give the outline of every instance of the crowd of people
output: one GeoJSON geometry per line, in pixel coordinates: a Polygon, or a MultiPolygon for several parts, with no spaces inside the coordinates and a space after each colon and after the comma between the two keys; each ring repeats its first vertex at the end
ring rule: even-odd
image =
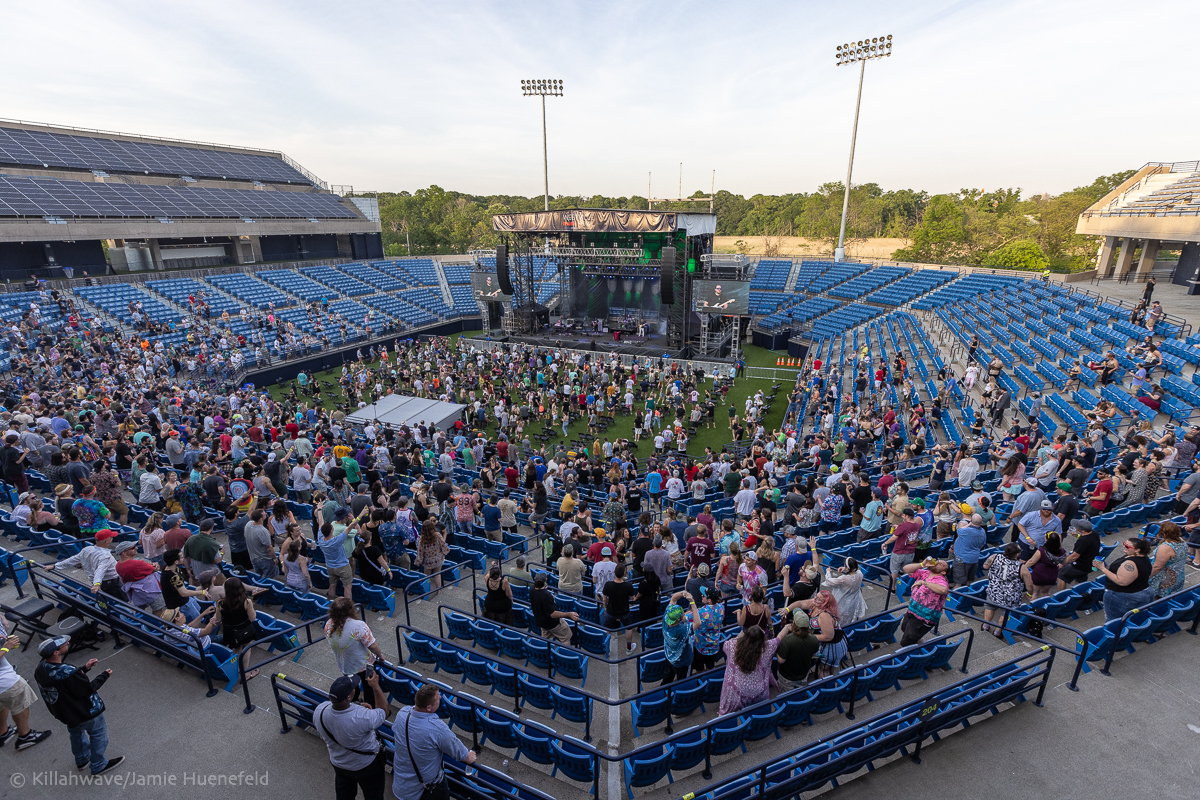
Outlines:
{"type": "MultiPolygon", "coordinates": [[[[236,648],[255,640],[254,589],[221,567],[277,578],[296,591],[312,591],[311,563],[317,555],[329,574],[327,635],[342,671],[319,729],[334,757],[340,793],[383,786],[379,749],[357,743],[387,714],[371,665],[381,652],[350,602],[353,581],[385,585],[393,568],[422,571],[439,592],[450,547],[469,534],[505,542],[527,518],[537,549],[484,571],[485,617],[511,623],[514,585],[525,587],[541,635],[570,645],[576,613],[559,610],[547,579],[554,574],[559,592],[583,594],[588,580],[606,625],[635,650],[634,630],[661,620],[669,682],[725,665],[720,710],[725,714],[847,666],[846,628],[869,613],[862,589],[872,579],[854,557],[823,562],[817,536],[851,525],[889,561],[876,582],[908,582],[901,646],[917,643],[935,627],[950,591],[987,575],[986,629],[1000,635],[994,615],[1103,572],[1107,619],[1182,587],[1189,551],[1200,547],[1200,475],[1194,468],[1200,426],[1180,436],[1141,423],[1121,433],[1098,408],[1086,433],[1044,436],[1036,413],[1017,412],[992,363],[938,372],[937,396],[923,400],[903,354],[882,362],[863,350],[847,359],[847,375],[816,360],[800,372],[779,423],[768,423],[771,398],[764,389],[731,403],[732,374],[694,372],[685,364],[512,345],[487,349],[440,337],[367,346],[331,385],[301,372],[279,397],[248,385],[228,392],[182,381],[189,355],[93,330],[70,313],[56,326],[28,314],[17,330],[22,355],[0,382],[5,430],[0,471],[19,496],[12,516],[23,524],[89,540],[81,552],[54,565],[57,570],[81,569],[87,585],[236,648]],[[1111,509],[1155,500],[1175,475],[1184,479],[1174,497],[1185,524],[1164,523],[1156,540],[1130,538],[1112,564],[1103,563],[1091,519],[1111,509]],[[346,416],[392,392],[464,404],[465,412],[447,430],[426,424],[351,426],[346,416]],[[963,393],[985,409],[961,447],[941,444],[933,426],[963,393]],[[115,541],[134,504],[150,512],[135,541],[115,541]],[[727,423],[729,444],[697,452],[692,436],[727,423]],[[54,499],[30,491],[31,469],[48,479],[54,499]],[[633,423],[629,437],[609,433],[618,417],[633,423]],[[993,469],[1001,485],[990,494],[979,477],[993,469]],[[291,502],[311,507],[311,519],[298,519],[291,502]],[[735,619],[726,619],[725,602],[740,599],[735,619]],[[685,587],[675,591],[675,572],[687,569],[685,587]],[[949,539],[950,560],[931,553],[949,539]],[[356,712],[355,696],[365,697],[370,713],[356,712]],[[730,514],[712,510],[723,499],[733,502],[730,514]],[[983,559],[982,551],[997,542],[1004,549],[983,559]]],[[[412,727],[414,758],[396,749],[393,780],[405,790],[428,783],[435,750],[465,758],[435,723],[438,696],[427,692],[392,727],[412,727]]],[[[5,671],[0,663],[0,709],[14,717],[18,747],[29,746],[28,695],[5,671]]],[[[197,297],[189,335],[215,358],[236,346],[197,297]]],[[[69,725],[76,758],[103,772],[103,734],[69,725]]],[[[253,316],[251,338],[305,336],[269,314],[253,316]]],[[[314,328],[332,313],[318,304],[309,311],[314,328]]]]}

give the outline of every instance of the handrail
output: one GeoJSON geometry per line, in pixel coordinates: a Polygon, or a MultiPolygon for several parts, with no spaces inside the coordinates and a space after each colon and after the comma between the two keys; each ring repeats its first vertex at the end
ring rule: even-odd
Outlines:
{"type": "MultiPolygon", "coordinates": [[[[729,797],[743,797],[748,787],[741,783],[745,777],[758,775],[755,798],[768,797],[767,778],[769,772],[784,763],[788,764],[788,776],[770,787],[772,796],[800,796],[800,792],[818,787],[789,788],[803,780],[820,780],[821,784],[844,773],[829,775],[824,769],[816,776],[798,760],[806,755],[813,766],[827,763],[835,740],[841,748],[849,745],[848,739],[880,735],[872,732],[877,722],[894,716],[896,723],[920,723],[903,725],[893,733],[883,733],[891,750],[907,753],[906,746],[916,744],[915,752],[909,758],[919,765],[922,742],[940,728],[935,722],[949,717],[955,725],[960,721],[952,719],[957,702],[973,690],[965,688],[965,680],[951,686],[928,693],[907,703],[899,714],[894,710],[885,711],[860,724],[846,728],[802,745],[764,763],[738,772],[722,780],[723,787],[709,791],[704,797],[719,800],[729,797]]],[[[1047,654],[1030,653],[1001,664],[991,673],[999,682],[1031,668],[1030,678],[1041,675],[1041,680],[1034,684],[1039,690],[1034,705],[1041,707],[1054,662],[1054,652],[1051,648],[1047,654]],[[1025,664],[1020,663],[1031,658],[1037,659],[1025,664]]],[[[1012,694],[1012,690],[1001,685],[980,699],[1001,698],[1012,694]]],[[[696,795],[693,791],[680,800],[690,800],[696,795]]],[[[862,764],[851,764],[856,772],[862,764]]]]}
{"type": "MultiPolygon", "coordinates": [[[[1066,687],[1072,691],[1078,691],[1078,680],[1082,672],[1086,657],[1086,648],[1078,652],[1050,640],[1034,636],[1023,631],[1008,628],[1009,617],[1014,614],[1020,617],[1035,618],[1045,625],[1063,628],[1075,633],[1078,638],[1082,638],[1083,633],[1072,626],[1018,609],[995,606],[1003,609],[1005,613],[1000,629],[1012,635],[1025,637],[1043,645],[1069,653],[1076,658],[1076,667],[1071,680],[1066,687]]],[[[978,621],[982,624],[996,626],[995,621],[989,621],[968,611],[955,609],[952,613],[978,621]]],[[[955,590],[950,590],[948,594],[964,598],[974,604],[995,605],[955,590]]],[[[936,631],[940,625],[940,619],[934,629],[936,631]]]]}
{"type": "MultiPolygon", "coordinates": [[[[804,695],[847,678],[852,678],[851,689],[857,689],[858,675],[879,664],[871,661],[850,668],[746,706],[724,715],[719,715],[700,725],[691,726],[679,732],[674,732],[669,712],[664,732],[666,737],[622,753],[608,753],[590,744],[590,713],[587,717],[584,740],[572,744],[601,759],[610,762],[621,762],[662,747],[699,730],[710,730],[723,722],[770,708],[776,703],[804,695]]],[[[505,663],[505,667],[516,673],[537,677],[540,681],[568,689],[572,692],[611,707],[666,692],[669,709],[673,689],[698,677],[710,676],[727,668],[724,664],[704,672],[690,675],[685,679],[622,697],[615,701],[505,663]]],[[[939,635],[918,644],[902,648],[883,658],[895,658],[964,636],[968,638],[961,671],[968,672],[969,658],[975,633],[972,629],[967,628],[949,634],[939,635]]],[[[520,682],[518,682],[513,712],[500,709],[475,696],[439,685],[441,690],[470,705],[486,709],[517,722],[524,722],[520,710],[520,682]]],[[[398,657],[403,657],[401,629],[409,626],[397,625],[398,657]]],[[[458,651],[475,652],[451,641],[441,640],[458,651]]],[[[710,771],[711,760],[710,745],[706,745],[706,772],[710,771]]],[[[425,682],[431,682],[418,672],[401,667],[400,668],[425,682]]],[[[432,640],[436,638],[415,629],[408,629],[432,640]]],[[[853,714],[854,702],[852,696],[848,713],[853,714]]]]}
{"type": "MultiPolygon", "coordinates": [[[[120,633],[168,656],[182,664],[188,664],[202,673],[208,688],[206,697],[212,697],[219,693],[214,686],[203,641],[196,633],[184,630],[173,623],[136,608],[121,600],[102,593],[96,596],[94,605],[83,603],[78,596],[90,593],[89,588],[65,576],[59,576],[59,581],[38,575],[38,570],[29,569],[28,574],[38,597],[44,599],[42,582],[58,602],[69,606],[85,616],[107,626],[113,635],[115,648],[122,646],[120,633]],[[164,635],[180,640],[188,638],[195,643],[195,657],[185,647],[176,647],[146,634],[148,625],[160,629],[164,635]],[[117,616],[110,609],[115,607],[121,616],[117,616]],[[137,618],[136,625],[127,618],[137,618]],[[68,581],[79,588],[70,588],[68,581]]],[[[27,562],[41,567],[38,562],[27,562]]]]}
{"type": "MultiPolygon", "coordinates": [[[[254,647],[270,642],[280,636],[284,636],[304,628],[307,640],[306,647],[329,638],[323,634],[314,639],[312,635],[311,627],[314,623],[323,624],[328,620],[324,616],[313,619],[299,623],[284,630],[274,631],[269,636],[265,636],[246,645],[239,651],[238,658],[239,681],[242,687],[245,700],[244,714],[252,713],[256,708],[251,701],[247,676],[247,672],[255,670],[295,653],[295,650],[281,650],[274,655],[250,667],[246,665],[246,656],[254,647]]],[[[357,605],[360,620],[365,618],[365,610],[361,603],[357,605]]]]}
{"type": "MultiPolygon", "coordinates": [[[[453,574],[453,570],[466,566],[470,568],[470,577],[472,584],[472,598],[477,590],[476,571],[473,562],[444,568],[435,574],[424,576],[426,581],[433,577],[448,574],[453,574]]],[[[452,581],[448,584],[444,583],[437,589],[431,589],[412,598],[412,602],[428,599],[432,595],[450,586],[455,586],[467,578],[463,576],[452,581]]],[[[403,590],[404,608],[406,624],[411,625],[410,593],[403,590]]]]}
{"type": "MultiPolygon", "coordinates": [[[[1156,599],[1144,607],[1132,609],[1124,614],[1120,619],[1120,624],[1114,635],[1114,647],[1110,648],[1103,668],[1099,671],[1106,676],[1112,675],[1110,669],[1114,659],[1116,651],[1115,645],[1121,638],[1130,619],[1135,615],[1170,601],[1184,595],[1194,595],[1196,591],[1196,586],[1185,588],[1166,596],[1156,599]]],[[[1200,625],[1200,614],[1197,614],[1189,631],[1193,635],[1197,635],[1197,630],[1200,625]]],[[[1080,649],[1085,655],[1087,650],[1086,643],[1080,649]]],[[[1078,640],[1086,642],[1081,633],[1078,640]]],[[[1107,620],[1105,626],[1109,625],[1107,620]]]]}

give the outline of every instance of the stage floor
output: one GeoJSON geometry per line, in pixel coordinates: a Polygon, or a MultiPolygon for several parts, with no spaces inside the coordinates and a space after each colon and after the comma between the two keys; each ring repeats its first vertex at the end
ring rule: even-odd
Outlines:
{"type": "Polygon", "coordinates": [[[643,337],[621,333],[619,341],[615,341],[612,332],[588,333],[577,331],[565,331],[557,332],[549,328],[536,335],[513,335],[508,338],[511,341],[544,347],[549,346],[601,352],[614,352],[631,355],[658,357],[673,357],[677,355],[668,348],[668,340],[666,334],[653,334],[643,337]]]}

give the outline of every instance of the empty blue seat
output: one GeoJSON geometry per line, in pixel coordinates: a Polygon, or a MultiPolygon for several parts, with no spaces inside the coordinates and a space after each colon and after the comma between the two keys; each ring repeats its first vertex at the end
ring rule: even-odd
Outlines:
{"type": "Polygon", "coordinates": [[[432,647],[432,641],[425,635],[414,632],[405,632],[402,637],[409,650],[408,662],[418,662],[430,664],[437,664],[432,647]]]}
{"type": "Polygon", "coordinates": [[[550,645],[545,639],[536,639],[531,637],[525,641],[525,665],[531,665],[546,669],[553,675],[553,666],[550,645]]]}
{"type": "Polygon", "coordinates": [[[554,708],[550,692],[552,684],[535,676],[519,674],[517,680],[521,695],[521,706],[527,703],[537,708],[548,710],[554,708]]]}
{"type": "Polygon", "coordinates": [[[777,703],[768,708],[750,713],[747,718],[750,724],[745,734],[745,738],[750,741],[756,741],[773,734],[776,738],[780,738],[779,729],[779,721],[783,713],[784,705],[777,703]]]}
{"type": "Polygon", "coordinates": [[[552,710],[551,719],[559,716],[572,722],[584,723],[590,718],[591,704],[591,699],[577,692],[551,685],[550,690],[552,710]]]}
{"type": "Polygon", "coordinates": [[[581,680],[581,687],[586,684],[588,661],[587,657],[579,653],[575,653],[558,646],[551,646],[551,661],[554,672],[558,677],[566,677],[581,680]]]}
{"type": "Polygon", "coordinates": [[[463,670],[458,656],[460,651],[450,647],[444,646],[435,641],[430,644],[435,663],[434,672],[444,671],[449,674],[456,675],[462,674],[463,670]]]}
{"type": "Polygon", "coordinates": [[[447,638],[451,640],[456,639],[462,639],[470,641],[474,641],[474,636],[471,625],[472,619],[459,613],[450,612],[445,617],[446,624],[447,638]]]}
{"type": "Polygon", "coordinates": [[[707,731],[691,729],[682,733],[674,742],[670,767],[671,771],[681,771],[690,769],[704,762],[708,736],[707,731]]]}
{"type": "Polygon", "coordinates": [[[673,779],[670,774],[673,747],[669,744],[663,746],[658,754],[644,754],[624,759],[624,768],[625,784],[628,798],[633,799],[633,786],[646,787],[654,785],[665,777],[673,784],[673,779]]]}
{"type": "Polygon", "coordinates": [[[677,717],[685,716],[693,712],[698,708],[704,710],[703,704],[706,687],[697,680],[692,680],[682,684],[673,684],[670,694],[671,714],[677,717]]]}
{"type": "Polygon", "coordinates": [[[516,750],[518,746],[513,723],[509,720],[498,716],[488,709],[482,709],[476,715],[476,720],[480,728],[480,744],[482,745],[490,740],[493,747],[516,750]]]}
{"type": "Polygon", "coordinates": [[[662,691],[647,696],[639,700],[630,701],[632,723],[636,737],[640,737],[641,733],[640,728],[655,726],[663,723],[668,719],[669,711],[669,703],[667,693],[662,691]]]}
{"type": "Polygon", "coordinates": [[[593,783],[596,777],[597,757],[589,753],[580,744],[573,744],[570,737],[563,737],[562,741],[550,740],[551,758],[554,764],[551,776],[555,776],[560,772],[572,780],[587,783],[593,783]]]}
{"type": "Polygon", "coordinates": [[[526,637],[518,633],[501,628],[497,633],[497,643],[501,654],[509,657],[515,660],[522,660],[526,658],[526,637]]]}
{"type": "Polygon", "coordinates": [[[555,763],[552,757],[550,743],[557,735],[548,730],[529,721],[513,727],[517,753],[513,759],[518,761],[523,756],[532,762],[545,765],[551,765],[555,763]]]}
{"type": "Polygon", "coordinates": [[[716,755],[721,755],[731,752],[739,747],[743,753],[747,753],[744,742],[751,723],[749,719],[735,718],[717,724],[711,730],[711,754],[716,755]]]}

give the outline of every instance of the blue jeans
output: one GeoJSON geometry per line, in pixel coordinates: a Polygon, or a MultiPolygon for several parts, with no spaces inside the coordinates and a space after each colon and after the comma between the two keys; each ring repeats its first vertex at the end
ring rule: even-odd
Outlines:
{"type": "Polygon", "coordinates": [[[1155,599],[1154,589],[1148,588],[1141,591],[1132,593],[1123,593],[1106,590],[1103,599],[1103,605],[1106,622],[1119,619],[1131,610],[1143,607],[1155,599]]]}
{"type": "Polygon", "coordinates": [[[96,717],[79,725],[68,728],[72,752],[77,766],[90,762],[90,770],[93,775],[100,772],[107,763],[105,752],[108,742],[107,729],[104,715],[100,714],[96,717]]]}

